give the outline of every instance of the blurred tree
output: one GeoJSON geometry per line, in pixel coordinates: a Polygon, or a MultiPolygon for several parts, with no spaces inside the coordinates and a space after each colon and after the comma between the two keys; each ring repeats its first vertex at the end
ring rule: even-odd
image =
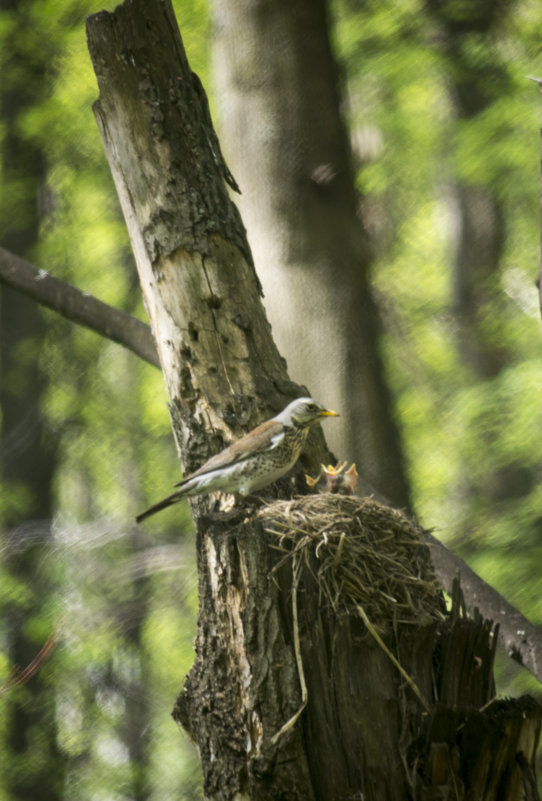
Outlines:
{"type": "Polygon", "coordinates": [[[293,374],[310,387],[314,395],[341,412],[341,424],[330,435],[330,446],[340,460],[356,461],[362,478],[400,508],[411,506],[401,443],[381,356],[381,321],[370,287],[371,252],[357,192],[348,133],[342,116],[343,100],[337,64],[330,43],[328,0],[295,0],[286,4],[268,0],[253,5],[237,0],[214,0],[214,69],[222,144],[242,191],[239,206],[246,223],[276,340],[293,374]]]}
{"type": "MultiPolygon", "coordinates": [[[[506,354],[498,329],[491,323],[502,315],[502,305],[499,301],[499,273],[506,240],[506,217],[501,191],[504,171],[501,163],[490,164],[481,176],[480,164],[487,157],[478,151],[475,166],[466,159],[449,166],[457,229],[453,262],[454,269],[452,307],[457,320],[457,343],[461,359],[471,368],[477,379],[493,378],[505,364],[506,354]]],[[[453,119],[450,125],[452,140],[472,136],[472,132],[494,102],[505,100],[513,90],[511,77],[499,54],[486,44],[499,38],[499,28],[507,25],[507,16],[514,14],[514,3],[494,2],[459,8],[458,2],[436,2],[428,0],[426,4],[429,19],[436,22],[435,36],[437,48],[442,54],[442,69],[450,96],[453,119]]]]}
{"type": "MultiPolygon", "coordinates": [[[[457,232],[453,242],[453,273],[451,307],[457,323],[455,330],[459,359],[467,369],[467,379],[474,383],[496,384],[500,373],[511,366],[517,358],[515,343],[503,334],[502,324],[509,315],[507,296],[500,291],[511,224],[509,220],[510,192],[507,185],[510,180],[510,166],[507,159],[483,148],[483,137],[500,140],[511,123],[505,118],[490,129],[487,120],[495,120],[498,109],[511,102],[515,87],[512,73],[496,46],[514,13],[514,3],[493,2],[460,9],[456,2],[441,3],[428,1],[426,5],[429,18],[436,23],[436,40],[450,97],[452,116],[450,131],[454,145],[448,166],[451,210],[457,232]],[[469,144],[474,147],[470,157],[467,152],[469,144]]],[[[488,464],[480,476],[458,477],[458,489],[462,496],[464,525],[467,529],[474,513],[479,514],[480,504],[489,508],[507,501],[513,503],[529,494],[536,482],[537,467],[527,465],[511,454],[509,459],[498,458],[488,464]]],[[[482,430],[477,417],[466,438],[478,442],[489,454],[493,449],[493,433],[482,430]]],[[[476,542],[463,538],[464,545],[471,553],[477,550],[476,542]]]]}
{"type": "MultiPolygon", "coordinates": [[[[43,553],[50,545],[53,502],[52,485],[57,458],[57,443],[43,413],[43,397],[50,379],[43,356],[45,325],[40,307],[18,293],[3,286],[0,290],[0,407],[2,418],[0,446],[4,538],[6,545],[3,555],[3,586],[2,609],[8,653],[13,664],[23,669],[33,661],[48,635],[47,625],[52,625],[47,613],[54,589],[50,574],[42,566],[43,553]]],[[[0,242],[5,247],[30,258],[37,243],[40,225],[51,210],[47,188],[44,152],[25,132],[26,117],[33,106],[43,101],[47,89],[43,76],[49,72],[55,53],[54,42],[47,47],[31,30],[27,3],[22,0],[2,0],[0,7],[3,19],[1,54],[0,123],[2,127],[2,192],[0,196],[0,242]]],[[[6,699],[7,709],[2,760],[2,779],[7,797],[23,801],[39,798],[50,801],[62,798],[66,759],[57,746],[54,685],[39,672],[6,699]]]]}

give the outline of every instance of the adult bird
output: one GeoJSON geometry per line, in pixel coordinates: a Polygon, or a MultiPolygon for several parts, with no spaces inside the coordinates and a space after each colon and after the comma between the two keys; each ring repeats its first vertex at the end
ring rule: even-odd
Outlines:
{"type": "Polygon", "coordinates": [[[159,511],[188,497],[208,494],[215,491],[238,493],[243,496],[259,490],[278,479],[291,469],[299,457],[310,427],[323,418],[338,415],[313,399],[304,396],[291,402],[281,413],[260,425],[207,461],[192,475],[174,485],[180,488],[175,492],[137,516],[136,522],[140,522],[159,511]]]}

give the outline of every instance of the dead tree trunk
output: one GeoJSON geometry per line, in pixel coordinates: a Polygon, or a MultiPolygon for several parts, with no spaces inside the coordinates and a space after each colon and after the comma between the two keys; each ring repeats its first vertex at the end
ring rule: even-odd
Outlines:
{"type": "MultiPolygon", "coordinates": [[[[535,798],[533,763],[540,724],[540,710],[535,704],[508,702],[509,737],[492,720],[496,705],[478,709],[491,701],[493,638],[489,622],[446,617],[420,531],[402,515],[373,501],[325,495],[237,510],[226,517],[210,513],[203,502],[196,504],[200,605],[196,659],[173,713],[199,745],[207,799],[394,799],[451,797],[485,799],[502,799],[535,798]],[[488,736],[464,736],[473,714],[488,736]]],[[[223,180],[235,185],[221,157],[201,85],[188,66],[169,0],[127,0],[111,14],[102,12],[88,21],[89,46],[101,91],[96,114],[131,237],[144,294],[170,396],[172,422],[184,467],[191,469],[230,439],[302,391],[288,379],[261,306],[259,286],[239,215],[227,195],[223,180]]],[[[311,468],[328,457],[321,437],[313,439],[311,468]]],[[[293,489],[287,482],[281,488],[288,498],[293,489]]]]}

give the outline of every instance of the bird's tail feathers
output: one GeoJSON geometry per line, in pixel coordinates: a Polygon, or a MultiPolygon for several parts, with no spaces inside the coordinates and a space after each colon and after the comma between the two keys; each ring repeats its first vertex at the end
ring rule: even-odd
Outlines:
{"type": "Polygon", "coordinates": [[[178,502],[182,499],[183,493],[179,491],[176,492],[150,507],[135,517],[136,523],[140,523],[147,518],[164,509],[178,502]]]}

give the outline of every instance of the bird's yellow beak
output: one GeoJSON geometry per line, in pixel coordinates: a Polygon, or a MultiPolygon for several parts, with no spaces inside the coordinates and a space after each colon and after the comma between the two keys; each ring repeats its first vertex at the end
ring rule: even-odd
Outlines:
{"type": "Polygon", "coordinates": [[[332,410],[321,410],[320,415],[324,417],[333,416],[340,416],[338,413],[332,410]]]}

